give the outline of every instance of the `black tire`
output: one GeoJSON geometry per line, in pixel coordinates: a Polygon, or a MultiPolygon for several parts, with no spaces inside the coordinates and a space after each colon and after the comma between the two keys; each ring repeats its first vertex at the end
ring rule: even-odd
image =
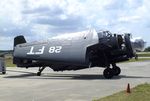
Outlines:
{"type": "Polygon", "coordinates": [[[121,69],[120,68],[116,66],[116,67],[111,68],[113,69],[113,73],[116,77],[117,76],[121,73],[121,69]]]}
{"type": "Polygon", "coordinates": [[[2,72],[2,74],[6,74],[6,72],[2,72]]]}
{"type": "Polygon", "coordinates": [[[41,73],[39,72],[37,72],[37,76],[41,76],[41,73]]]}
{"type": "Polygon", "coordinates": [[[110,68],[106,68],[103,73],[103,76],[107,79],[111,79],[113,76],[113,70],[110,68]]]}

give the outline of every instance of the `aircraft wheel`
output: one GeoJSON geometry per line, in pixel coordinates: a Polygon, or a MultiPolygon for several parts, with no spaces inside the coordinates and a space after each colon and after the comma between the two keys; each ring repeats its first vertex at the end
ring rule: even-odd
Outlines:
{"type": "Polygon", "coordinates": [[[121,69],[118,67],[116,66],[112,68],[114,75],[117,76],[121,73],[121,69]]]}
{"type": "Polygon", "coordinates": [[[41,73],[39,72],[37,72],[37,76],[41,76],[41,73]]]}
{"type": "Polygon", "coordinates": [[[113,70],[110,68],[106,68],[103,73],[103,76],[107,79],[111,79],[112,78],[114,74],[113,75],[113,70]]]}

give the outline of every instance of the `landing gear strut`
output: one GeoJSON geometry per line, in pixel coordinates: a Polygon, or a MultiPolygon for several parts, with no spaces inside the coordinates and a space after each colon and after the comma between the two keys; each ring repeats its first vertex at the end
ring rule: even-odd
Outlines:
{"type": "Polygon", "coordinates": [[[47,67],[39,67],[39,71],[37,72],[37,76],[41,76],[41,72],[47,67]]]}
{"type": "Polygon", "coordinates": [[[111,69],[109,65],[105,70],[104,69],[103,75],[106,79],[110,79],[114,76],[118,76],[121,72],[121,69],[117,66],[115,65],[117,64],[112,64],[112,68],[111,69]]]}

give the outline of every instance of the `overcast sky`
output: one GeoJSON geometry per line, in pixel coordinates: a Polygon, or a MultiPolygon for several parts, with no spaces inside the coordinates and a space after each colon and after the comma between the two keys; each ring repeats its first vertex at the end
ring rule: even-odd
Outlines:
{"type": "Polygon", "coordinates": [[[147,43],[147,45],[150,45],[150,4],[149,0],[0,0],[0,50],[5,49],[12,49],[13,43],[13,38],[18,35],[23,34],[27,39],[27,41],[31,41],[42,40],[46,39],[49,37],[57,35],[60,33],[74,32],[79,31],[93,27],[97,29],[104,30],[109,30],[115,33],[122,33],[126,32],[128,33],[132,33],[133,37],[142,37],[147,43]]]}

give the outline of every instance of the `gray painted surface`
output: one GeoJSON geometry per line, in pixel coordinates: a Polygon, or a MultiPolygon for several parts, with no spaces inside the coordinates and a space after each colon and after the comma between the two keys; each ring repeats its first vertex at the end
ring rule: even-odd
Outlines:
{"type": "Polygon", "coordinates": [[[61,36],[55,37],[52,38],[47,41],[43,42],[41,42],[27,43],[18,45],[15,47],[14,56],[15,57],[20,58],[35,59],[53,61],[69,62],[72,62],[80,64],[81,63],[85,63],[86,59],[86,50],[89,45],[97,44],[98,42],[98,36],[95,36],[98,34],[94,31],[96,30],[89,30],[87,31],[79,32],[75,33],[65,34],[61,36]],[[61,52],[59,53],[49,53],[49,48],[51,47],[55,47],[57,46],[61,46],[61,52]],[[39,49],[42,49],[43,45],[45,47],[44,50],[45,51],[41,54],[26,54],[30,52],[31,48],[31,47],[35,47],[33,48],[33,52],[39,52],[39,49]]]}
{"type": "Polygon", "coordinates": [[[25,70],[27,69],[21,68],[8,68],[7,70],[7,74],[5,75],[0,75],[0,100],[5,101],[90,101],[97,98],[107,96],[122,90],[125,90],[127,86],[127,83],[130,83],[131,87],[133,87],[139,84],[147,82],[150,83],[150,61],[146,61],[148,62],[142,62],[122,63],[117,65],[121,67],[122,71],[121,75],[112,79],[104,79],[102,75],[103,69],[104,68],[95,68],[87,69],[76,71],[54,72],[48,68],[47,69],[43,71],[43,75],[39,77],[35,74],[38,68],[32,68],[25,70]]]}

